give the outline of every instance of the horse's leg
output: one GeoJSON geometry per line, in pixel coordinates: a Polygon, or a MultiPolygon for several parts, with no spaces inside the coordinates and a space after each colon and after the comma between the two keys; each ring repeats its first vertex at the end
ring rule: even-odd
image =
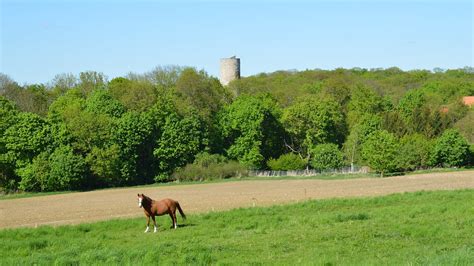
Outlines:
{"type": "Polygon", "coordinates": [[[154,233],[158,232],[157,231],[157,227],[155,217],[153,214],[152,217],[154,225],[154,233]]]}
{"type": "Polygon", "coordinates": [[[170,212],[172,216],[173,221],[173,225],[174,229],[177,229],[177,225],[176,210],[176,206],[174,205],[172,205],[170,211],[170,212]]]}
{"type": "Polygon", "coordinates": [[[176,212],[175,211],[172,213],[173,217],[174,224],[172,225],[174,225],[174,229],[177,229],[177,223],[176,212]]]}
{"type": "Polygon", "coordinates": [[[173,216],[173,212],[170,211],[169,213],[170,217],[172,220],[172,228],[175,228],[176,230],[176,218],[174,214],[173,216]]]}
{"type": "Polygon", "coordinates": [[[147,226],[145,232],[145,233],[149,232],[149,227],[150,217],[151,216],[147,215],[147,226]]]}

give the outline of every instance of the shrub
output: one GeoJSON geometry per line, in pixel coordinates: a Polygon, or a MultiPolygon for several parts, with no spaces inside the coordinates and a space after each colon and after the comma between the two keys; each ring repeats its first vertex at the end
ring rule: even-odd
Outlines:
{"type": "Polygon", "coordinates": [[[463,166],[467,164],[469,160],[469,146],[465,138],[460,134],[458,130],[454,129],[448,129],[437,139],[434,148],[433,156],[433,160],[434,164],[443,166],[452,167],[456,167],[463,166]]]}
{"type": "Polygon", "coordinates": [[[380,173],[383,178],[385,172],[390,172],[397,170],[397,165],[396,161],[398,154],[398,149],[399,149],[396,137],[392,134],[384,130],[380,131],[376,131],[369,136],[367,140],[363,145],[362,150],[362,155],[370,167],[380,173]]]}
{"type": "Polygon", "coordinates": [[[272,170],[280,171],[281,170],[285,171],[286,170],[298,170],[303,169],[305,168],[307,164],[306,160],[302,159],[299,155],[293,153],[289,153],[287,154],[282,155],[277,159],[270,159],[267,163],[268,167],[272,170]]]}
{"type": "Polygon", "coordinates": [[[210,154],[206,152],[202,152],[202,153],[197,154],[194,161],[194,164],[199,165],[203,167],[208,167],[212,164],[226,163],[227,162],[227,158],[225,156],[218,154],[210,154]]]}
{"type": "Polygon", "coordinates": [[[408,135],[401,138],[399,152],[397,156],[398,158],[398,167],[404,170],[414,170],[427,167],[430,165],[430,161],[432,150],[432,142],[424,136],[420,134],[415,134],[411,135],[408,135]]]}
{"type": "Polygon", "coordinates": [[[41,153],[40,155],[34,158],[32,162],[24,167],[19,169],[16,171],[21,180],[19,184],[19,188],[24,191],[43,191],[47,190],[47,181],[49,177],[50,168],[48,156],[50,156],[46,153],[41,153]]]}
{"type": "Polygon", "coordinates": [[[310,163],[314,169],[322,171],[322,170],[335,169],[339,168],[343,166],[343,155],[336,144],[329,143],[327,144],[320,144],[315,146],[311,151],[312,159],[310,163]]]}
{"type": "Polygon", "coordinates": [[[474,166],[474,144],[471,144],[469,150],[469,160],[468,165],[470,166],[474,166]]]}
{"type": "Polygon", "coordinates": [[[17,170],[17,174],[21,177],[20,188],[25,191],[53,191],[78,189],[83,188],[85,178],[87,177],[86,172],[86,164],[84,159],[80,156],[74,154],[72,148],[68,146],[61,146],[49,155],[45,152],[40,154],[32,160],[32,163],[28,164],[24,167],[17,170]]]}
{"type": "Polygon", "coordinates": [[[91,173],[94,177],[94,185],[101,186],[114,186],[119,185],[125,183],[124,180],[121,180],[120,169],[121,163],[119,146],[114,144],[106,148],[93,147],[90,153],[86,156],[85,160],[89,166],[91,173]]]}
{"type": "Polygon", "coordinates": [[[72,148],[69,146],[61,146],[53,152],[49,158],[51,171],[50,169],[47,190],[53,191],[54,190],[71,190],[83,188],[85,184],[86,177],[86,163],[83,157],[74,154],[72,148]]]}
{"type": "Polygon", "coordinates": [[[202,153],[197,156],[193,164],[187,164],[185,167],[177,169],[172,175],[172,179],[180,181],[198,181],[218,179],[223,179],[233,177],[238,177],[246,175],[247,171],[245,167],[239,163],[235,161],[229,161],[223,156],[215,154],[202,153]]]}

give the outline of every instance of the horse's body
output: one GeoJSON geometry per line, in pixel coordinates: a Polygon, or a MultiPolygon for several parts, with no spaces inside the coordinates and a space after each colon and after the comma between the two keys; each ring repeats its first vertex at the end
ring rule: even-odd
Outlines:
{"type": "Polygon", "coordinates": [[[149,232],[150,216],[153,220],[154,226],[154,232],[158,231],[157,230],[157,224],[156,226],[155,216],[159,216],[169,214],[172,220],[173,226],[176,230],[177,226],[176,211],[177,209],[179,211],[183,219],[186,219],[186,217],[180,206],[178,202],[174,200],[169,198],[158,201],[156,201],[148,197],[143,194],[138,194],[138,201],[139,207],[143,207],[145,215],[147,218],[147,226],[145,232],[149,232]]]}

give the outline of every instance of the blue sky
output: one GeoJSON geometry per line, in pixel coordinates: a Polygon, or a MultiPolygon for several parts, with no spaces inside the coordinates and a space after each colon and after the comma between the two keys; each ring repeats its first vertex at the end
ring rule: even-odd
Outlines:
{"type": "Polygon", "coordinates": [[[191,66],[205,70],[213,76],[218,76],[219,58],[235,55],[241,58],[241,72],[243,76],[272,71],[294,69],[301,70],[318,68],[325,69],[361,67],[369,68],[397,66],[405,70],[411,69],[456,68],[473,65],[473,1],[272,1],[268,0],[218,1],[157,1],[55,0],[43,1],[21,0],[1,0],[0,70],[21,84],[49,82],[58,73],[77,73],[87,70],[103,72],[110,79],[131,72],[143,73],[159,65],[174,65],[191,66]]]}

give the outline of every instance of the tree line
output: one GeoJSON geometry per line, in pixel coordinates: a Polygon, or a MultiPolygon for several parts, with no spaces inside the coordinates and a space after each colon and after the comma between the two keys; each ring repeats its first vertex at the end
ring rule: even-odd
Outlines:
{"type": "Polygon", "coordinates": [[[6,75],[0,74],[0,186],[5,190],[46,191],[89,189],[103,187],[145,184],[186,178],[196,180],[218,176],[223,178],[238,174],[247,169],[263,169],[286,170],[311,168],[321,170],[353,164],[366,165],[383,175],[389,172],[421,169],[435,166],[459,167],[473,164],[474,110],[463,104],[462,96],[474,95],[474,75],[472,69],[426,71],[426,70],[403,71],[397,68],[381,69],[351,69],[292,71],[282,71],[243,78],[223,87],[218,80],[204,71],[186,67],[166,66],[142,74],[132,73],[110,80],[102,73],[91,71],[83,72],[78,75],[60,74],[47,84],[30,84],[20,85],[6,75]]]}

